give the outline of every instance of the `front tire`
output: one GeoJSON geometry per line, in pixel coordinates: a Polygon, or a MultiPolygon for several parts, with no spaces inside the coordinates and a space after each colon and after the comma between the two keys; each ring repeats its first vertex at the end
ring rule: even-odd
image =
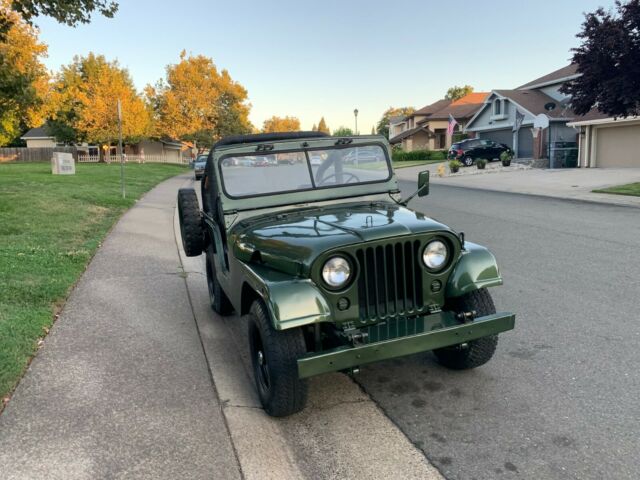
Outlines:
{"type": "Polygon", "coordinates": [[[472,157],[468,156],[465,156],[462,161],[464,165],[468,167],[472,165],[473,165],[474,162],[472,157]]]}
{"type": "Polygon", "coordinates": [[[252,305],[248,317],[248,327],[250,351],[257,391],[263,407],[270,416],[279,417],[287,416],[301,411],[306,403],[308,388],[306,380],[299,379],[298,375],[297,360],[306,353],[305,339],[302,332],[299,328],[277,331],[273,326],[265,305],[261,300],[255,300],[252,305]]]}
{"type": "Polygon", "coordinates": [[[233,306],[217,280],[213,248],[210,244],[206,251],[206,273],[210,304],[212,309],[221,316],[225,316],[231,314],[233,311],[233,306]]]}
{"type": "MultiPolygon", "coordinates": [[[[497,346],[498,338],[498,334],[485,337],[470,341],[465,344],[434,350],[435,357],[441,365],[454,370],[464,370],[478,367],[488,362],[494,354],[497,346]]],[[[486,288],[473,291],[454,299],[449,306],[449,309],[457,313],[463,312],[476,311],[477,316],[483,316],[497,313],[492,298],[486,288]]]]}

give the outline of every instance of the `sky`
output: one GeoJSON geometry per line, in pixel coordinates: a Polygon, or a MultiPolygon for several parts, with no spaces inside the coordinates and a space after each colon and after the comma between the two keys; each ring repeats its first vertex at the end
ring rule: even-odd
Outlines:
{"type": "Polygon", "coordinates": [[[343,125],[354,129],[354,109],[358,109],[358,131],[368,133],[387,107],[412,106],[419,108],[440,99],[452,85],[470,84],[478,91],[513,88],[568,64],[585,13],[600,7],[611,8],[614,0],[459,0],[452,2],[445,0],[398,1],[330,0],[311,2],[305,0],[229,1],[182,0],[178,2],[143,0],[118,0],[121,7],[113,20],[95,14],[91,23],[72,28],[46,18],[37,19],[41,39],[50,46],[46,66],[55,71],[78,54],[99,53],[127,68],[139,89],[164,77],[166,65],[178,62],[181,50],[211,57],[219,68],[228,70],[231,76],[248,90],[252,123],[258,127],[271,115],[299,117],[303,129],[310,129],[323,115],[331,130],[343,125]]]}

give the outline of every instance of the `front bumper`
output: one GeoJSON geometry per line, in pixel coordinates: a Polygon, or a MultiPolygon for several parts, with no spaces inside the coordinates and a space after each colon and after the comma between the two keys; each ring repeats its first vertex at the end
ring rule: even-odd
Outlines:
{"type": "Polygon", "coordinates": [[[298,359],[298,371],[300,379],[328,372],[343,370],[370,363],[432,350],[462,343],[513,329],[515,325],[515,314],[501,312],[495,314],[479,317],[472,322],[449,326],[414,335],[399,337],[388,340],[355,346],[347,346],[312,354],[298,359]]]}

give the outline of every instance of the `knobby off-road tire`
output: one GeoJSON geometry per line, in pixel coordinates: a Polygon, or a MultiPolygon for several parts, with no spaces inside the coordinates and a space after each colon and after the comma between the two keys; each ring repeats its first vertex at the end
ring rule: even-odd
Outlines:
{"type": "Polygon", "coordinates": [[[204,247],[204,235],[199,205],[195,190],[190,188],[179,189],[178,196],[178,210],[182,241],[184,250],[187,256],[191,257],[200,255],[204,247]]]}
{"type": "MultiPolygon", "coordinates": [[[[448,368],[458,370],[472,369],[487,363],[492,357],[496,350],[498,339],[498,335],[493,335],[489,336],[467,342],[465,347],[459,345],[436,350],[433,351],[439,363],[448,368]]],[[[478,316],[482,316],[496,313],[495,307],[492,298],[486,288],[473,291],[455,299],[448,307],[455,312],[467,312],[475,310],[478,316]]]]}
{"type": "Polygon", "coordinates": [[[211,308],[218,314],[223,316],[231,314],[233,311],[233,306],[225,293],[217,279],[213,248],[210,244],[206,250],[206,271],[209,297],[211,308]]]}
{"type": "Polygon", "coordinates": [[[290,415],[302,410],[306,403],[308,388],[307,380],[298,379],[297,359],[306,353],[305,339],[302,332],[299,328],[279,331],[273,328],[267,309],[262,300],[255,300],[252,305],[248,317],[248,327],[250,351],[256,386],[263,407],[268,414],[275,417],[281,417],[290,415]]]}

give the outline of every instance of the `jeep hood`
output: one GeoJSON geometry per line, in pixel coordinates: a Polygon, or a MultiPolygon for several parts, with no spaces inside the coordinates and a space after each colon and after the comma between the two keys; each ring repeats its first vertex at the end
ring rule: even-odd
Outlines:
{"type": "Polygon", "coordinates": [[[368,203],[364,204],[344,204],[333,207],[315,208],[255,217],[240,223],[230,233],[235,256],[245,262],[256,262],[292,275],[308,275],[312,263],[317,256],[326,251],[348,245],[386,238],[437,231],[452,231],[448,227],[420,213],[392,203],[368,203]]]}

